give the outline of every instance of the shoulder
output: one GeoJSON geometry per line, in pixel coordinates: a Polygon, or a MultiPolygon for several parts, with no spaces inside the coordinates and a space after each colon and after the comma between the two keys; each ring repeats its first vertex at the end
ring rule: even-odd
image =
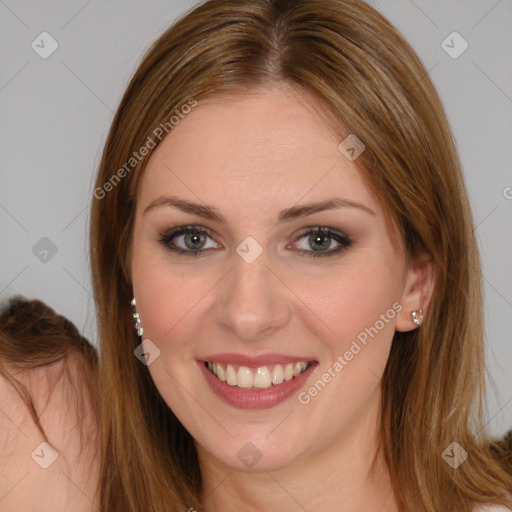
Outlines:
{"type": "Polygon", "coordinates": [[[18,371],[11,370],[10,374],[22,387],[18,389],[6,375],[0,376],[0,395],[2,399],[0,415],[0,509],[5,512],[27,510],[37,505],[37,510],[43,512],[73,510],[78,512],[94,510],[93,504],[97,502],[96,486],[99,472],[98,429],[93,401],[84,390],[80,375],[81,356],[73,355],[49,365],[18,371]],[[49,442],[45,439],[19,390],[25,388],[37,414],[41,426],[49,442]]]}
{"type": "Polygon", "coordinates": [[[4,512],[36,510],[40,512],[63,512],[69,510],[76,512],[88,512],[98,509],[99,453],[99,435],[97,415],[97,363],[95,349],[84,339],[77,338],[77,332],[71,324],[41,302],[20,301],[0,315],[0,509],[4,512]]]}
{"type": "MultiPolygon", "coordinates": [[[[506,507],[502,505],[495,505],[491,504],[485,505],[479,504],[475,506],[472,512],[512,512],[512,508],[506,507]]],[[[510,507],[512,507],[512,495],[508,492],[504,493],[506,499],[510,501],[510,507]]]]}
{"type": "Polygon", "coordinates": [[[499,505],[478,505],[480,506],[474,508],[472,512],[511,512],[512,510],[512,509],[499,505]]]}

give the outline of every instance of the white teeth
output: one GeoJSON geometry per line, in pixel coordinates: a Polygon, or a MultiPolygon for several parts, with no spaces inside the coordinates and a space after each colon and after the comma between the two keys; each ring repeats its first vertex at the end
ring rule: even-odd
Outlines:
{"type": "Polygon", "coordinates": [[[293,377],[293,366],[291,363],[287,365],[284,371],[284,379],[287,381],[291,380],[293,377]]]}
{"type": "Polygon", "coordinates": [[[228,364],[227,366],[226,373],[226,383],[232,386],[236,386],[237,382],[237,377],[234,369],[232,365],[228,364]]]}
{"type": "Polygon", "coordinates": [[[303,362],[297,362],[293,371],[293,375],[296,376],[297,376],[304,371],[307,367],[307,363],[303,362]]]}
{"type": "Polygon", "coordinates": [[[271,372],[267,366],[265,366],[254,369],[243,366],[239,366],[237,371],[231,363],[227,365],[226,370],[218,363],[207,362],[207,366],[219,379],[231,386],[236,386],[247,389],[250,388],[266,389],[274,385],[278,385],[293,378],[298,376],[308,368],[309,363],[302,361],[295,364],[289,363],[284,367],[280,364],[275,364],[271,372]]]}
{"type": "Polygon", "coordinates": [[[276,385],[282,383],[284,379],[284,372],[282,366],[283,365],[277,364],[279,365],[275,365],[271,375],[271,378],[272,384],[276,385]]]}
{"type": "Polygon", "coordinates": [[[267,388],[271,386],[271,375],[267,367],[258,368],[254,376],[253,381],[253,386],[257,388],[261,388],[263,389],[267,388]]]}
{"type": "Polygon", "coordinates": [[[253,386],[253,374],[251,370],[249,368],[241,366],[238,371],[237,376],[237,386],[245,388],[249,388],[253,386]]]}
{"type": "Polygon", "coordinates": [[[219,380],[224,381],[226,380],[225,373],[221,365],[217,363],[213,366],[216,366],[217,371],[216,374],[219,379],[219,380]]]}

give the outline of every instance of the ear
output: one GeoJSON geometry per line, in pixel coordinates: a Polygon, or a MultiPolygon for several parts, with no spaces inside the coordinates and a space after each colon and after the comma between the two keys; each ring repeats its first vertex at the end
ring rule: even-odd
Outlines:
{"type": "MultiPolygon", "coordinates": [[[[397,320],[395,326],[395,331],[404,332],[410,331],[419,326],[413,322],[412,311],[421,309],[424,318],[428,311],[432,297],[435,280],[435,268],[431,257],[426,255],[421,255],[414,259],[409,265],[406,271],[406,278],[400,302],[402,309],[397,316],[397,320]]],[[[417,318],[421,321],[421,317],[417,318]]]]}

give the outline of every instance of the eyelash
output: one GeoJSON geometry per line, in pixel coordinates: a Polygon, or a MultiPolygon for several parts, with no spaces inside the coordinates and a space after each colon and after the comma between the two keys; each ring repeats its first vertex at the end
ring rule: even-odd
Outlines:
{"type": "MultiPolygon", "coordinates": [[[[306,228],[298,235],[297,241],[305,237],[304,236],[318,233],[332,239],[341,244],[337,249],[326,252],[299,250],[308,257],[312,258],[333,256],[342,252],[349,247],[352,243],[351,239],[343,233],[337,232],[327,227],[319,226],[306,228]]],[[[205,234],[212,238],[210,231],[199,226],[183,226],[171,230],[161,234],[160,242],[169,250],[176,253],[191,256],[199,256],[208,249],[191,250],[187,250],[177,247],[170,243],[172,239],[179,235],[195,233],[196,234],[205,234]]]]}

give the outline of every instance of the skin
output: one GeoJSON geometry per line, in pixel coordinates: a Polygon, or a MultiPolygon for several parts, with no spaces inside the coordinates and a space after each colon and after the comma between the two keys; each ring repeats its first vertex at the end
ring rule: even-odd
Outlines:
{"type": "Polygon", "coordinates": [[[41,512],[91,512],[99,510],[100,498],[100,466],[98,425],[91,411],[95,405],[89,394],[83,392],[85,388],[84,369],[90,364],[84,357],[71,351],[68,356],[51,364],[29,369],[23,369],[7,364],[4,368],[27,389],[40,419],[41,425],[53,448],[49,448],[43,436],[33,419],[27,406],[13,386],[4,376],[0,375],[1,412],[0,417],[0,511],[5,512],[16,512],[34,510],[41,512]]]}
{"type": "MultiPolygon", "coordinates": [[[[362,180],[359,169],[338,151],[339,139],[313,104],[289,87],[268,87],[249,93],[202,102],[185,117],[152,153],[140,184],[130,258],[134,293],[145,334],[160,350],[160,355],[147,367],[164,400],[195,439],[205,486],[202,495],[206,510],[335,511],[354,512],[364,510],[397,511],[387,470],[379,451],[373,474],[369,469],[377,448],[381,382],[394,332],[415,329],[410,312],[421,307],[425,315],[431,295],[431,262],[425,258],[407,265],[403,245],[395,248],[386,229],[382,208],[362,180]],[[211,391],[195,361],[208,354],[230,352],[257,355],[269,352],[308,356],[319,363],[302,389],[307,390],[351,345],[357,335],[372,325],[397,302],[403,307],[306,406],[293,397],[271,409],[241,410],[226,404],[211,391]],[[175,226],[199,225],[213,233],[198,242],[204,253],[198,257],[175,254],[160,242],[161,235],[175,226]],[[309,258],[303,252],[319,250],[302,232],[303,228],[325,226],[348,235],[353,244],[334,256],[309,258]],[[287,222],[277,223],[278,212],[291,206],[338,196],[366,205],[374,214],[350,207],[327,210],[287,222]],[[225,224],[168,206],[155,207],[143,213],[148,205],[164,194],[216,207],[225,219],[225,224]],[[260,244],[263,253],[252,263],[245,262],[235,249],[249,235],[260,244]],[[245,467],[236,454],[249,441],[261,451],[261,459],[251,468],[245,467]]],[[[323,252],[333,251],[341,244],[328,237],[323,252]]],[[[185,236],[177,236],[172,242],[187,251],[185,236]]]]}

